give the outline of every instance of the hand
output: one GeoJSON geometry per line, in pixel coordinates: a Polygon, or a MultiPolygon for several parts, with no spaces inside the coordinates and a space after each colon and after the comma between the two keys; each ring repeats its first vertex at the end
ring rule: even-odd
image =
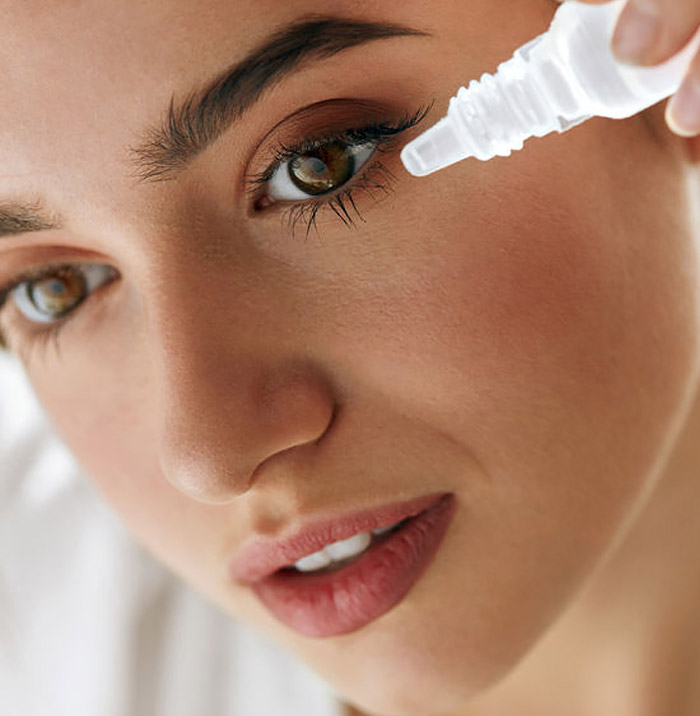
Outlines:
{"type": "MultiPolygon", "coordinates": [[[[612,50],[619,60],[640,65],[656,65],[670,58],[682,49],[700,28],[700,0],[629,0],[621,14],[612,39],[612,50]]],[[[666,109],[666,121],[671,130],[678,135],[688,137],[700,134],[700,52],[692,62],[682,85],[669,102],[666,109]]],[[[609,0],[581,0],[593,4],[601,4],[609,0]]]]}

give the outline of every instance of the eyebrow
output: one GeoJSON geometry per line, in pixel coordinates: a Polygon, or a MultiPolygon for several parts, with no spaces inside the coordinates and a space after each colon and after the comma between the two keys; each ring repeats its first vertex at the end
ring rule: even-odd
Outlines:
{"type": "Polygon", "coordinates": [[[52,230],[61,228],[60,220],[44,210],[38,202],[24,204],[0,203],[0,236],[10,236],[25,233],[52,230]]]}
{"type": "Polygon", "coordinates": [[[430,33],[401,25],[382,22],[371,22],[324,16],[311,16],[280,29],[247,54],[244,58],[215,77],[205,87],[191,91],[180,103],[172,97],[164,119],[159,125],[146,129],[141,143],[129,149],[138,177],[145,182],[171,179],[195,157],[212,143],[263,96],[265,91],[277,84],[288,75],[300,69],[311,59],[326,59],[347,49],[373,41],[387,38],[411,36],[426,36],[430,33]]]}

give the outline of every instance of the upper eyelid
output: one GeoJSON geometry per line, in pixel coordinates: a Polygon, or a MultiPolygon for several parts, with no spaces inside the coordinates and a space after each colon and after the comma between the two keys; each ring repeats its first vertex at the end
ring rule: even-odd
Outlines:
{"type": "Polygon", "coordinates": [[[379,121],[371,122],[359,127],[350,127],[346,129],[305,138],[290,145],[279,142],[275,149],[273,157],[262,171],[245,175],[246,193],[253,195],[260,192],[260,186],[265,184],[284,162],[295,156],[318,148],[335,141],[357,142],[370,141],[369,134],[376,143],[375,151],[389,151],[404,132],[421,124],[429,114],[435,103],[434,99],[427,104],[420,105],[413,113],[407,112],[396,121],[379,121]]]}

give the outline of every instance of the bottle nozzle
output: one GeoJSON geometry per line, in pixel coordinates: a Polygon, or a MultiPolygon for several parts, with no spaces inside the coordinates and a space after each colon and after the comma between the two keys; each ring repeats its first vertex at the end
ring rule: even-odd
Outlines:
{"type": "Polygon", "coordinates": [[[462,140],[455,131],[447,116],[405,146],[401,152],[401,159],[408,172],[415,176],[425,176],[467,157],[469,153],[460,150],[462,146],[462,140]]]}

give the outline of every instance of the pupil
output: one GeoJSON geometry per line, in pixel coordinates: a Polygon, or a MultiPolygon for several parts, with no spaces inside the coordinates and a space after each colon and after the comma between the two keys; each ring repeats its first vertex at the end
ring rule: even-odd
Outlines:
{"type": "Polygon", "coordinates": [[[75,272],[63,271],[53,276],[36,281],[30,286],[29,295],[32,302],[39,311],[51,317],[58,317],[73,308],[84,299],[86,292],[85,280],[83,276],[75,272]]]}
{"type": "Polygon", "coordinates": [[[49,289],[55,294],[61,295],[65,292],[65,288],[63,284],[56,280],[55,280],[50,283],[49,289]]]}
{"type": "Polygon", "coordinates": [[[291,180],[299,189],[309,194],[321,194],[329,192],[345,183],[354,175],[354,159],[347,146],[336,141],[295,158],[288,164],[288,172],[291,180]]]}
{"type": "Polygon", "coordinates": [[[321,175],[325,176],[327,173],[327,166],[320,158],[310,157],[307,161],[307,171],[311,174],[321,175]]]}

